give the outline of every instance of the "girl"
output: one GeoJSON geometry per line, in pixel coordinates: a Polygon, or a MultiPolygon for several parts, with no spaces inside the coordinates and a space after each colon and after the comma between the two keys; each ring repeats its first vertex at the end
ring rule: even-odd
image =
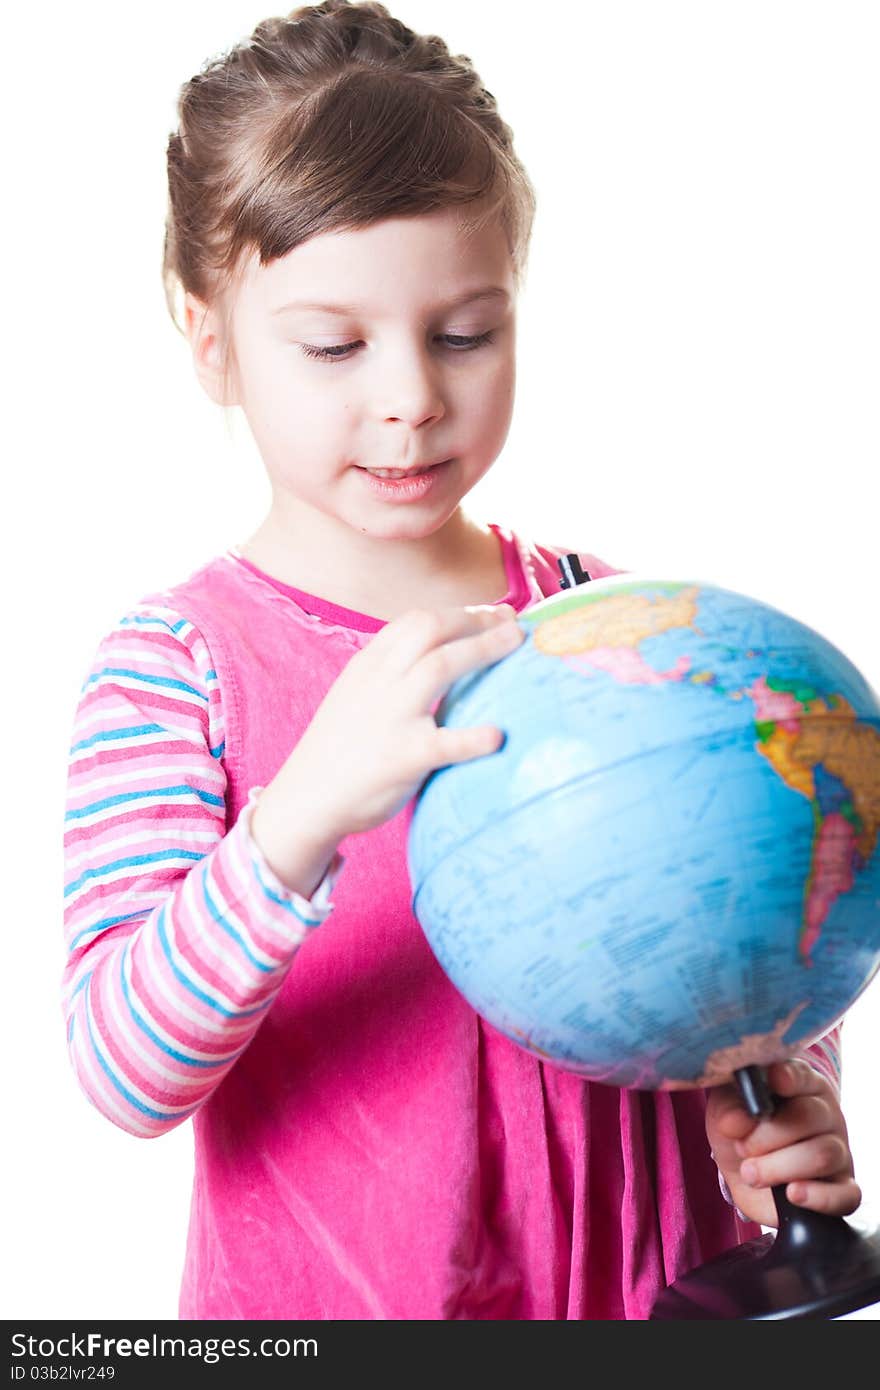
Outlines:
{"type": "MultiPolygon", "coordinates": [[[[164,275],[173,314],[177,292],[199,382],[218,405],[243,409],[270,479],[273,501],[258,531],[168,590],[144,597],[101,642],[77,710],[69,777],[65,996],[70,1054],[81,1088],[109,1119],[134,1135],[156,1136],[192,1117],[197,1164],[179,1312],[183,1318],[527,1319],[644,1318],[664,1284],[775,1220],[769,1184],[787,1182],[791,1201],[845,1215],[860,1202],[836,1091],[836,1032],[770,1076],[785,1102],[771,1120],[751,1121],[732,1087],[657,1094],[615,1090],[541,1063],[484,1024],[443,976],[410,910],[405,845],[415,794],[433,768],[493,754],[498,728],[439,729],[432,714],[455,678],[504,657],[523,639],[514,614],[560,587],[556,559],[571,547],[546,546],[468,517],[461,503],[502,450],[513,410],[515,310],[534,214],[534,192],[493,101],[467,59],[396,21],[382,4],[330,0],[266,22],[184,86],[168,151],[169,195],[164,275]]],[[[592,553],[580,555],[593,577],[615,572],[592,553]]]]}

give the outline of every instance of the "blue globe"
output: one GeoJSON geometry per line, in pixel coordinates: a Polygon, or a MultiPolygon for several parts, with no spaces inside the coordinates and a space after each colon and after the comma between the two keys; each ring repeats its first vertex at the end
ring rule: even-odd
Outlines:
{"type": "Polygon", "coordinates": [[[513,1041],[545,1060],[610,1085],[655,1089],[716,1084],[742,1066],[780,1061],[833,1027],[869,983],[880,963],[880,699],[857,668],[818,632],[764,602],[708,583],[625,575],[589,582],[536,603],[518,616],[527,638],[510,656],[453,684],[437,712],[438,723],[456,727],[495,722],[507,735],[499,752],[432,773],[417,798],[407,843],[414,912],[443,970],[479,1014],[513,1041]]]}

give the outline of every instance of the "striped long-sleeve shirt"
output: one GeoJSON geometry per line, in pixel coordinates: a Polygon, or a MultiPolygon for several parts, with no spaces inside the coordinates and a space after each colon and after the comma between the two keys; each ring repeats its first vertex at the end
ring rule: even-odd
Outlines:
{"type": "Polygon", "coordinates": [[[135,1135],[156,1136],[183,1121],[210,1095],[255,1033],[280,988],[301,941],[333,910],[328,898],[343,862],[338,852],[310,901],[289,890],[273,873],[250,836],[250,806],[226,833],[223,708],[209,650],[199,632],[175,611],[143,603],[127,613],[101,643],[82,689],[75,717],[68,777],[65,825],[65,931],[68,953],[63,989],[70,1055],[80,1084],[95,1106],[116,1124],[135,1135]]]}
{"type": "MultiPolygon", "coordinates": [[[[130,610],[100,644],[76,711],[70,759],[66,814],[65,929],[68,953],[63,985],[70,1054],[79,1083],[95,1106],[114,1123],[135,1135],[154,1136],[176,1126],[208,1098],[255,1034],[279,990],[301,942],[333,910],[328,898],[344,861],[337,852],[311,901],[304,900],[276,878],[251,838],[249,806],[227,832],[225,800],[224,721],[221,694],[207,644],[193,625],[170,608],[144,602],[130,610]]],[[[839,1029],[835,1029],[803,1054],[839,1088],[839,1029]]]]}

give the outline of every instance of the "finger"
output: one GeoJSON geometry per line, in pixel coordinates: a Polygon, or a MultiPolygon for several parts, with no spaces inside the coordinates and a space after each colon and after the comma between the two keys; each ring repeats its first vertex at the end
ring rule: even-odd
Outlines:
{"type": "Polygon", "coordinates": [[[497,605],[447,606],[430,609],[411,609],[389,623],[377,634],[366,650],[370,650],[387,665],[390,676],[407,674],[428,653],[463,638],[475,637],[511,622],[516,612],[510,604],[497,605]]]}
{"type": "Polygon", "coordinates": [[[787,1145],[827,1133],[844,1134],[844,1130],[839,1109],[833,1108],[823,1095],[800,1095],[785,1101],[784,1105],[776,1115],[760,1121],[748,1135],[738,1138],[735,1145],[736,1151],[741,1157],[756,1157],[787,1145]]]}
{"type": "Polygon", "coordinates": [[[862,1200],[862,1190],[853,1177],[844,1174],[834,1181],[808,1181],[798,1180],[787,1184],[786,1195],[792,1204],[818,1212],[834,1216],[846,1216],[855,1212],[862,1200]]]}
{"type": "Polygon", "coordinates": [[[746,1109],[737,1086],[724,1084],[712,1088],[709,1093],[708,1103],[713,1123],[724,1137],[732,1141],[741,1141],[755,1130],[757,1121],[746,1109]]]}
{"type": "Polygon", "coordinates": [[[494,664],[520,646],[525,636],[524,630],[513,620],[494,623],[471,636],[465,636],[445,643],[426,653],[413,670],[411,678],[413,697],[420,709],[426,710],[448,691],[451,685],[462,676],[494,664]]]}
{"type": "Polygon", "coordinates": [[[441,727],[436,730],[434,746],[436,757],[435,767],[440,767],[459,763],[496,752],[504,741],[504,734],[497,726],[482,725],[462,728],[453,728],[441,727]]]}
{"type": "Polygon", "coordinates": [[[775,1094],[783,1098],[809,1094],[820,1095],[832,1089],[829,1081],[817,1070],[801,1059],[790,1059],[785,1062],[773,1064],[768,1070],[768,1083],[775,1094]]]}
{"type": "Polygon", "coordinates": [[[752,1187],[766,1187],[800,1180],[829,1179],[843,1173],[852,1177],[851,1160],[847,1144],[839,1135],[830,1133],[814,1136],[798,1143],[790,1144],[771,1153],[745,1159],[740,1167],[740,1175],[743,1182],[752,1187]]]}

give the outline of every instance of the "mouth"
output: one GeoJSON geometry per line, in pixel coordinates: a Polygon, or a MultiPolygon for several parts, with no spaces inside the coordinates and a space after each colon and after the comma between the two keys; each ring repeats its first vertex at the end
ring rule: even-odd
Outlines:
{"type": "Polygon", "coordinates": [[[416,466],[408,469],[391,469],[371,468],[364,466],[356,466],[375,477],[390,480],[397,480],[413,478],[422,475],[443,464],[452,460],[444,459],[435,462],[416,466]]]}

